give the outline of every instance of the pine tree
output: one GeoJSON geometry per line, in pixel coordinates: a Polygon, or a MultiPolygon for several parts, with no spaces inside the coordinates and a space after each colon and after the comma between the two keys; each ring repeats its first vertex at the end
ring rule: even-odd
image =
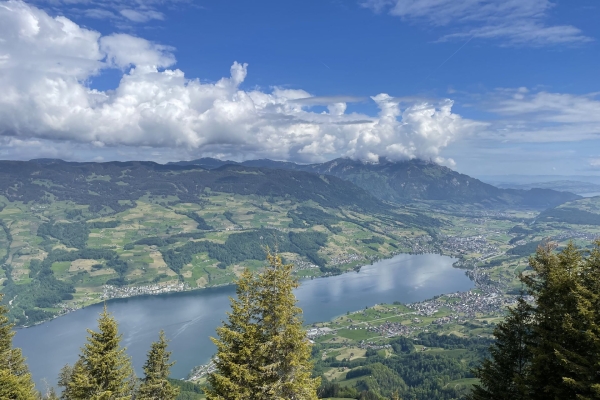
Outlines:
{"type": "Polygon", "coordinates": [[[562,351],[557,351],[557,358],[567,372],[563,380],[564,385],[577,394],[577,399],[600,399],[600,250],[600,240],[596,240],[594,247],[587,258],[582,262],[576,272],[577,284],[575,295],[575,308],[564,320],[562,328],[571,341],[571,346],[563,346],[562,351]]]}
{"type": "Polygon", "coordinates": [[[320,380],[311,377],[310,346],[302,327],[301,310],[297,307],[293,289],[298,287],[298,283],[292,276],[293,265],[284,265],[279,256],[268,253],[267,258],[269,266],[256,277],[247,269],[239,279],[237,290],[238,300],[231,299],[232,310],[228,315],[228,322],[216,330],[220,339],[212,339],[217,347],[216,371],[209,376],[210,387],[207,394],[209,400],[236,400],[240,399],[271,400],[307,400],[317,399],[316,391],[320,380]]]}
{"type": "Polygon", "coordinates": [[[175,364],[169,362],[171,352],[166,351],[168,342],[165,337],[164,331],[161,331],[157,342],[152,343],[146,363],[143,368],[145,373],[145,376],[136,395],[136,400],[174,400],[179,393],[179,389],[172,386],[168,380],[170,367],[175,364]]]}
{"type": "Polygon", "coordinates": [[[531,324],[532,307],[521,297],[515,308],[509,310],[509,314],[505,320],[497,325],[494,331],[496,341],[490,348],[490,358],[485,360],[474,372],[475,376],[480,379],[480,384],[474,386],[473,392],[466,398],[470,400],[524,400],[529,398],[528,389],[525,383],[531,362],[530,343],[532,339],[531,324]]]}
{"type": "Polygon", "coordinates": [[[470,399],[580,399],[600,399],[600,241],[596,241],[595,247],[587,257],[583,257],[580,249],[570,243],[559,253],[554,252],[556,244],[548,243],[538,249],[536,255],[528,260],[533,271],[520,277],[535,301],[529,306],[522,302],[495,331],[497,342],[491,348],[491,359],[486,360],[475,372],[481,380],[481,385],[476,385],[470,399]]]}
{"type": "Polygon", "coordinates": [[[71,369],[67,367],[61,371],[61,382],[65,388],[62,398],[68,400],[128,400],[132,398],[135,386],[135,379],[129,358],[125,353],[125,349],[120,347],[121,335],[119,335],[117,321],[108,313],[106,305],[98,321],[99,332],[89,331],[88,341],[82,349],[79,359],[71,369]]]}
{"type": "Polygon", "coordinates": [[[33,382],[24,358],[20,349],[12,347],[12,339],[14,335],[13,326],[9,321],[6,315],[8,311],[5,306],[0,306],[0,399],[23,400],[32,400],[37,398],[37,394],[34,388],[33,382]]]}
{"type": "Polygon", "coordinates": [[[529,293],[535,297],[534,321],[532,332],[535,342],[531,347],[531,371],[527,380],[531,390],[531,399],[558,399],[577,398],[578,390],[565,384],[565,380],[574,379],[565,362],[565,358],[583,354],[587,351],[578,330],[581,321],[578,314],[578,298],[580,294],[580,278],[583,264],[581,254],[571,242],[561,253],[554,253],[555,244],[549,243],[539,249],[529,263],[535,273],[521,278],[527,286],[529,293]]]}
{"type": "Polygon", "coordinates": [[[230,298],[232,311],[228,313],[228,321],[221,327],[217,328],[219,340],[211,338],[217,347],[217,356],[215,360],[216,371],[208,376],[208,381],[211,385],[206,396],[211,400],[244,400],[253,398],[254,388],[259,380],[258,361],[255,357],[258,353],[258,327],[253,322],[252,297],[255,296],[252,273],[246,268],[237,283],[237,300],[230,298]]]}

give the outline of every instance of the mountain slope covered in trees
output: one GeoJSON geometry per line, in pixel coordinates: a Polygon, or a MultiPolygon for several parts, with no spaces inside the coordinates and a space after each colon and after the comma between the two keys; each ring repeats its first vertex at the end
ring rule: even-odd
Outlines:
{"type": "Polygon", "coordinates": [[[35,160],[30,162],[10,161],[0,161],[0,194],[6,197],[8,201],[40,202],[56,200],[71,201],[78,204],[90,205],[92,211],[100,211],[106,207],[118,212],[126,209],[132,201],[144,196],[177,196],[180,201],[198,203],[199,197],[208,190],[234,194],[289,198],[299,201],[313,201],[320,205],[329,207],[354,206],[367,210],[381,210],[382,204],[365,191],[341,179],[323,177],[301,171],[261,169],[232,165],[225,165],[210,171],[197,166],[167,166],[149,162],[70,163],[58,160],[42,162],[35,160]]]}
{"type": "Polygon", "coordinates": [[[589,225],[600,226],[600,196],[587,198],[565,203],[557,207],[543,211],[536,219],[536,223],[561,223],[579,225],[589,225]]]}
{"type": "MultiPolygon", "coordinates": [[[[418,200],[435,200],[474,204],[478,204],[484,207],[499,207],[516,206],[543,209],[556,206],[565,202],[581,198],[571,193],[552,190],[535,188],[527,190],[498,188],[430,161],[414,160],[394,162],[383,159],[379,164],[367,163],[344,158],[340,158],[324,163],[306,165],[268,160],[257,160],[243,161],[241,165],[264,168],[308,171],[319,174],[332,175],[351,182],[383,200],[402,203],[418,200]]],[[[209,169],[225,165],[237,164],[231,161],[222,161],[210,158],[204,158],[199,160],[171,163],[175,165],[199,165],[209,169]]]]}

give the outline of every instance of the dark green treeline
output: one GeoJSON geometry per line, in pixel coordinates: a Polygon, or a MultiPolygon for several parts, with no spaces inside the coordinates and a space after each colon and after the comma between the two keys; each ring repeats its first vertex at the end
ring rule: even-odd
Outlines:
{"type": "Polygon", "coordinates": [[[600,239],[591,250],[580,250],[571,243],[558,253],[553,243],[543,244],[530,260],[531,271],[526,271],[521,277],[527,295],[533,296],[530,302],[521,299],[495,331],[496,341],[490,349],[490,356],[475,372],[482,384],[477,385],[469,398],[473,400],[528,399],[536,400],[561,399],[600,399],[600,239]]]}

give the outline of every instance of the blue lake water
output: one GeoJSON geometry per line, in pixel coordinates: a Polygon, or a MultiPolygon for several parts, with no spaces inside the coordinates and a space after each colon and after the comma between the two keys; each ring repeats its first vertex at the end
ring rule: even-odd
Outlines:
{"type": "MultiPolygon", "coordinates": [[[[336,316],[377,304],[398,301],[405,303],[420,301],[441,294],[470,290],[474,285],[463,271],[451,267],[455,259],[434,254],[414,255],[403,254],[362,267],[359,273],[353,272],[331,277],[304,280],[295,293],[304,312],[304,322],[309,323],[329,320],[336,316]]],[[[163,329],[171,342],[172,359],[178,361],[172,369],[172,375],[177,378],[185,377],[192,367],[207,362],[216,350],[208,337],[215,335],[215,328],[220,325],[229,309],[229,296],[235,295],[235,287],[228,286],[189,292],[111,300],[107,305],[118,321],[123,340],[139,376],[150,344],[157,339],[159,330],[163,329]]],[[[40,325],[18,330],[14,340],[14,346],[22,348],[39,390],[44,379],[54,385],[59,371],[66,363],[75,363],[80,348],[86,340],[86,328],[96,329],[98,315],[103,305],[97,304],[77,311],[40,325]]]]}

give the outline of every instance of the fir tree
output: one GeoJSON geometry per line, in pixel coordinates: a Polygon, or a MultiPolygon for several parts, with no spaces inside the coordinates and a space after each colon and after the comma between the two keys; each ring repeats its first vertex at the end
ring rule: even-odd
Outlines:
{"type": "Polygon", "coordinates": [[[558,399],[577,398],[579,390],[564,383],[568,380],[575,378],[565,363],[565,357],[572,358],[583,354],[587,351],[582,340],[582,335],[578,333],[581,321],[578,309],[578,299],[581,294],[580,276],[583,264],[581,254],[571,242],[561,253],[554,253],[555,244],[548,243],[544,246],[539,248],[537,254],[529,261],[534,273],[523,277],[523,281],[527,286],[529,293],[535,298],[534,319],[532,334],[535,340],[531,347],[531,370],[527,380],[530,388],[531,399],[558,399]]]}
{"type": "Polygon", "coordinates": [[[99,332],[89,331],[88,341],[82,349],[79,359],[72,368],[67,367],[61,371],[60,383],[65,387],[62,398],[68,400],[130,400],[134,392],[135,380],[129,357],[125,353],[125,349],[120,347],[121,335],[119,335],[117,321],[108,313],[106,305],[98,321],[99,332]]]}
{"type": "Polygon", "coordinates": [[[0,399],[23,400],[32,400],[37,398],[37,394],[34,388],[33,382],[24,358],[20,349],[12,347],[12,339],[14,335],[13,326],[9,321],[6,315],[7,311],[6,307],[0,306],[0,399]]]}
{"type": "Polygon", "coordinates": [[[578,399],[600,399],[600,249],[600,240],[596,240],[594,247],[588,257],[584,259],[575,273],[577,285],[574,298],[575,308],[563,321],[562,329],[571,341],[570,346],[563,346],[557,353],[558,362],[565,368],[566,373],[562,383],[572,391],[576,393],[578,399]]]}
{"type": "Polygon", "coordinates": [[[600,241],[596,241],[595,247],[587,257],[583,257],[581,251],[570,242],[559,254],[555,252],[555,244],[545,243],[529,261],[533,271],[520,277],[535,301],[529,306],[522,302],[495,331],[497,342],[491,348],[491,359],[487,360],[475,371],[481,382],[470,395],[472,399],[600,399],[600,241]]]}
{"type": "Polygon", "coordinates": [[[509,314],[505,320],[497,325],[494,331],[496,341],[490,348],[490,358],[485,360],[474,372],[475,376],[480,379],[480,385],[475,385],[473,391],[467,398],[471,400],[524,400],[529,398],[526,380],[531,360],[530,343],[532,339],[531,326],[531,306],[525,302],[523,298],[519,298],[516,308],[509,310],[509,314]]]}
{"type": "Polygon", "coordinates": [[[161,331],[157,342],[152,343],[144,369],[145,375],[136,396],[136,400],[174,400],[179,393],[179,389],[171,385],[168,380],[170,367],[175,363],[169,363],[171,353],[166,350],[168,342],[165,337],[164,331],[161,331]]]}
{"type": "Polygon", "coordinates": [[[232,310],[228,315],[228,322],[216,330],[220,338],[212,340],[217,345],[216,371],[209,376],[210,387],[207,394],[209,400],[228,400],[247,399],[264,400],[307,400],[317,399],[316,391],[320,380],[311,377],[310,346],[302,327],[301,310],[297,307],[293,289],[298,287],[298,283],[292,276],[293,265],[284,265],[279,256],[268,253],[267,258],[269,266],[257,276],[246,270],[239,279],[237,290],[238,300],[231,299],[232,310]]]}
{"type": "Polygon", "coordinates": [[[258,326],[253,322],[252,298],[254,294],[253,275],[247,268],[238,280],[236,289],[237,299],[230,299],[232,311],[228,313],[228,321],[221,327],[217,328],[219,340],[211,338],[217,347],[216,371],[208,376],[208,381],[212,388],[207,391],[208,399],[221,400],[242,400],[251,399],[254,392],[253,388],[258,384],[258,361],[254,356],[258,354],[258,326]]]}

